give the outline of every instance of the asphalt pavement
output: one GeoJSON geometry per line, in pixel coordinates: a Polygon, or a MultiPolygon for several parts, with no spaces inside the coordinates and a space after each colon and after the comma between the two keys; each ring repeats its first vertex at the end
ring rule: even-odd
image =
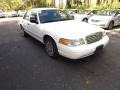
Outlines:
{"type": "Polygon", "coordinates": [[[25,38],[23,35],[23,31],[18,27],[17,22],[16,20],[12,20],[8,21],[0,22],[0,90],[120,90],[120,41],[119,32],[117,29],[114,34],[110,32],[108,32],[109,38],[110,36],[110,41],[106,48],[104,49],[102,53],[99,53],[83,59],[76,60],[72,60],[62,57],[58,57],[57,59],[53,59],[48,56],[47,55],[42,44],[36,40],[30,37],[25,38]]]}

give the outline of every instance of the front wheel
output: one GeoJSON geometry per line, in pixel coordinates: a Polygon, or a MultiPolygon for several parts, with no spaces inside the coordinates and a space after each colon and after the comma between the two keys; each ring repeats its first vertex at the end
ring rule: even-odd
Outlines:
{"type": "Polygon", "coordinates": [[[49,56],[54,58],[58,56],[58,50],[56,44],[54,40],[50,38],[47,38],[45,41],[45,48],[46,52],[49,56]]]}
{"type": "Polygon", "coordinates": [[[81,21],[88,23],[88,19],[86,18],[85,18],[81,21]]]}

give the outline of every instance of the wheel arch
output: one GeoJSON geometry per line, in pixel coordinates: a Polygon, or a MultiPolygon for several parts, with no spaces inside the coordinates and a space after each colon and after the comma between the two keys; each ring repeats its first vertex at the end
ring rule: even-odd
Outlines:
{"type": "Polygon", "coordinates": [[[23,27],[21,23],[20,25],[20,29],[23,30],[23,27]]]}
{"type": "Polygon", "coordinates": [[[82,21],[87,20],[88,23],[88,18],[86,17],[85,16],[82,20],[82,21]]]}
{"type": "Polygon", "coordinates": [[[53,39],[55,38],[47,34],[45,36],[44,34],[43,41],[44,44],[46,39],[51,39],[56,43],[55,39],[53,39]]]}
{"type": "Polygon", "coordinates": [[[55,58],[59,55],[58,48],[57,44],[54,38],[49,35],[44,35],[43,39],[43,43],[46,44],[46,40],[50,40],[53,44],[55,53],[54,52],[54,56],[51,57],[55,58]]]}
{"type": "Polygon", "coordinates": [[[112,22],[115,23],[115,21],[113,20],[111,20],[110,23],[112,22]]]}
{"type": "Polygon", "coordinates": [[[84,17],[83,20],[85,19],[89,20],[88,19],[87,17],[84,17]]]}
{"type": "MultiPolygon", "coordinates": [[[[113,23],[113,28],[115,24],[114,20],[112,20],[108,24],[106,29],[111,29],[109,27],[111,23],[113,23]]],[[[112,29],[112,28],[111,28],[112,29]]]]}

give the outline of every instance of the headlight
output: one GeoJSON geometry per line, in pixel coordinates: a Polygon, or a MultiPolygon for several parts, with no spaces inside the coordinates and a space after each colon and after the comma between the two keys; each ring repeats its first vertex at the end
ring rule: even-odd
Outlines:
{"type": "Polygon", "coordinates": [[[75,39],[74,40],[70,39],[67,39],[61,38],[59,41],[59,43],[67,46],[77,46],[85,44],[85,42],[83,38],[77,39],[79,40],[75,39]]]}

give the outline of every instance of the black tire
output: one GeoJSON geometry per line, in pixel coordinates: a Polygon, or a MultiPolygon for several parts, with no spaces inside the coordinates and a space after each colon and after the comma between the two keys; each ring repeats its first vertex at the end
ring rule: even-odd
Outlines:
{"type": "Polygon", "coordinates": [[[113,29],[114,25],[114,22],[112,20],[109,24],[107,29],[109,30],[113,29]]]}
{"type": "Polygon", "coordinates": [[[88,23],[88,19],[86,18],[85,18],[81,21],[88,23]]]}
{"type": "Polygon", "coordinates": [[[23,30],[24,30],[21,24],[20,25],[20,29],[23,30]]]}
{"type": "Polygon", "coordinates": [[[58,51],[55,41],[51,38],[46,38],[44,42],[45,42],[45,48],[46,52],[48,55],[49,56],[53,58],[56,58],[58,55],[58,51]]]}
{"type": "Polygon", "coordinates": [[[28,37],[28,35],[24,30],[24,37],[28,37]]]}

